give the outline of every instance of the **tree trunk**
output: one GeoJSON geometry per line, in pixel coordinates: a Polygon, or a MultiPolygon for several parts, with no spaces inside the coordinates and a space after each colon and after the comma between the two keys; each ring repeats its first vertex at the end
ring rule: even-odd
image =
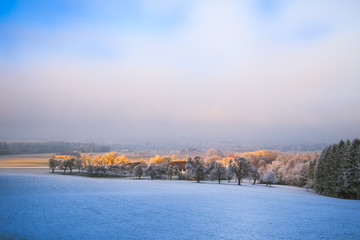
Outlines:
{"type": "Polygon", "coordinates": [[[241,185],[240,181],[241,183],[241,181],[240,177],[239,179],[238,177],[238,185],[241,185]]]}
{"type": "Polygon", "coordinates": [[[52,173],[54,173],[54,169],[56,168],[52,168],[52,173]]]}
{"type": "Polygon", "coordinates": [[[65,174],[66,168],[64,168],[64,170],[63,174],[65,174]]]}
{"type": "Polygon", "coordinates": [[[256,183],[256,179],[254,179],[253,185],[257,184],[256,183]]]}
{"type": "Polygon", "coordinates": [[[200,183],[200,179],[197,179],[197,183],[200,183]]]}
{"type": "Polygon", "coordinates": [[[219,178],[218,181],[219,185],[221,182],[221,178],[219,178]]]}

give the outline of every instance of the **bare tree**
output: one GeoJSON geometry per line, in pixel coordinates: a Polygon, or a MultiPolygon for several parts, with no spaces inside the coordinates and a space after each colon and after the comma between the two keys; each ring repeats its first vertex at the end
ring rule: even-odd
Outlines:
{"type": "Polygon", "coordinates": [[[232,179],[234,174],[233,171],[232,171],[230,166],[228,166],[226,170],[226,176],[225,176],[229,183],[230,183],[231,179],[232,179]]]}
{"type": "Polygon", "coordinates": [[[69,168],[71,174],[72,172],[72,171],[75,166],[75,159],[73,158],[69,160],[68,161],[68,166],[69,168]]]}
{"type": "Polygon", "coordinates": [[[80,171],[83,166],[83,161],[80,159],[76,159],[74,163],[74,168],[78,169],[78,172],[80,172],[80,171]]]}
{"type": "Polygon", "coordinates": [[[138,177],[140,179],[143,174],[144,174],[143,169],[144,168],[140,165],[139,165],[135,167],[135,171],[134,172],[136,177],[138,177]]]}
{"type": "Polygon", "coordinates": [[[49,166],[52,171],[53,174],[55,169],[55,168],[59,166],[61,162],[62,161],[55,160],[57,159],[50,158],[49,161],[49,166]]]}
{"type": "Polygon", "coordinates": [[[60,169],[63,170],[63,173],[64,175],[67,169],[69,164],[69,160],[67,159],[66,159],[62,161],[61,162],[59,166],[60,169]]]}
{"type": "Polygon", "coordinates": [[[193,158],[195,159],[189,158],[188,159],[186,164],[187,174],[193,176],[198,183],[202,180],[204,180],[205,177],[207,173],[207,169],[205,168],[204,163],[201,157],[197,156],[193,158]]]}
{"type": "MultiPolygon", "coordinates": [[[[145,174],[146,175],[150,176],[152,181],[157,175],[157,169],[155,165],[154,164],[150,164],[150,166],[146,169],[145,174]]],[[[135,171],[135,176],[136,174],[136,169],[135,171]]]]}
{"type": "Polygon", "coordinates": [[[256,180],[259,180],[260,179],[260,175],[256,168],[254,167],[253,166],[250,170],[250,176],[252,177],[253,181],[253,185],[257,184],[256,183],[256,180]]]}
{"type": "Polygon", "coordinates": [[[238,181],[238,185],[241,185],[241,181],[246,175],[247,177],[250,168],[250,164],[246,161],[246,159],[239,157],[235,157],[235,158],[230,160],[229,163],[229,165],[231,169],[236,176],[238,181]]]}
{"type": "Polygon", "coordinates": [[[222,179],[224,179],[226,176],[226,169],[223,165],[223,164],[217,162],[213,162],[212,164],[211,177],[214,179],[218,180],[219,185],[220,184],[222,179]]]}
{"type": "Polygon", "coordinates": [[[179,171],[179,167],[178,166],[168,165],[167,168],[167,177],[170,181],[171,180],[173,176],[178,176],[179,171]]]}

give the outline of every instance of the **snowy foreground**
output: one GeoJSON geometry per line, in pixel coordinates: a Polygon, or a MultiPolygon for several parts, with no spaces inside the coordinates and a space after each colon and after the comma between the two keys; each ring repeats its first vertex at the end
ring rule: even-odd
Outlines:
{"type": "Polygon", "coordinates": [[[262,185],[245,185],[240,187],[232,183],[219,185],[214,182],[200,183],[181,181],[106,179],[50,174],[47,169],[0,169],[0,239],[360,239],[360,201],[329,198],[298,188],[280,186],[266,187],[262,185]]]}

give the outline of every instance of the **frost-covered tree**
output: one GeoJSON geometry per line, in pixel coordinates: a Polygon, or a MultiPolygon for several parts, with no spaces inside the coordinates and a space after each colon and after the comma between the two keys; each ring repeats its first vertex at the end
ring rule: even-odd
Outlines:
{"type": "Polygon", "coordinates": [[[260,175],[256,168],[255,167],[251,167],[250,171],[250,175],[253,180],[253,185],[257,184],[256,183],[256,180],[259,180],[260,179],[260,175]]]}
{"type": "Polygon", "coordinates": [[[167,164],[166,175],[167,173],[167,178],[170,180],[172,180],[173,176],[177,176],[180,177],[178,176],[179,172],[179,168],[178,166],[168,165],[167,164]]]}
{"type": "Polygon", "coordinates": [[[69,160],[68,161],[68,167],[70,171],[71,174],[73,169],[75,166],[75,159],[73,158],[69,160]]]}
{"type": "Polygon", "coordinates": [[[146,175],[151,177],[151,181],[152,180],[158,175],[158,171],[157,167],[153,164],[150,164],[148,168],[146,169],[145,174],[146,175]]]}
{"type": "Polygon", "coordinates": [[[94,160],[90,154],[86,154],[85,153],[81,154],[80,160],[81,160],[86,171],[88,175],[91,175],[94,171],[95,170],[94,163],[95,165],[94,160]]]}
{"type": "Polygon", "coordinates": [[[140,165],[139,165],[135,167],[135,171],[134,172],[135,176],[139,178],[140,179],[144,172],[143,171],[143,167],[140,165]]]}
{"type": "Polygon", "coordinates": [[[125,169],[124,165],[120,165],[116,164],[117,165],[109,165],[107,168],[108,172],[109,172],[114,175],[117,176],[123,176],[124,174],[125,169]]]}
{"type": "Polygon", "coordinates": [[[115,163],[114,164],[116,165],[123,166],[129,163],[129,161],[126,155],[120,155],[119,157],[118,155],[115,159],[115,163]]]}
{"type": "Polygon", "coordinates": [[[134,173],[134,169],[135,167],[131,165],[133,164],[128,164],[126,165],[125,166],[125,173],[129,176],[131,177],[134,173]]]}
{"type": "Polygon", "coordinates": [[[186,172],[189,178],[190,177],[194,177],[194,178],[198,183],[203,180],[204,180],[207,173],[207,170],[201,157],[199,156],[197,156],[192,159],[193,158],[188,158],[186,165],[186,172]]]}
{"type": "Polygon", "coordinates": [[[230,166],[229,165],[226,169],[226,176],[224,177],[228,180],[229,184],[232,178],[233,179],[234,174],[230,166]]]}
{"type": "Polygon", "coordinates": [[[284,153],[278,152],[275,160],[271,162],[268,166],[263,167],[263,166],[259,169],[260,175],[265,175],[267,169],[271,169],[277,177],[279,183],[284,184],[299,186],[304,186],[309,179],[313,179],[314,171],[311,173],[309,173],[310,169],[314,170],[315,163],[312,163],[318,158],[318,154],[314,152],[306,153],[284,153]]]}
{"type": "Polygon", "coordinates": [[[115,152],[110,152],[103,154],[100,158],[100,160],[99,165],[108,166],[108,165],[112,165],[116,164],[116,159],[118,156],[119,155],[115,152]]]}
{"type": "Polygon", "coordinates": [[[64,161],[63,159],[59,165],[59,169],[63,170],[63,174],[65,174],[67,169],[68,169],[70,162],[70,160],[69,159],[65,159],[64,161]]]}
{"type": "Polygon", "coordinates": [[[226,176],[226,169],[223,165],[223,164],[217,162],[213,162],[212,165],[212,170],[210,172],[211,178],[214,179],[218,180],[219,185],[220,184],[222,179],[224,179],[226,176]]]}
{"type": "Polygon", "coordinates": [[[239,157],[235,157],[235,158],[230,160],[229,163],[230,168],[232,171],[236,176],[238,181],[237,180],[238,185],[241,185],[241,180],[249,174],[250,166],[249,161],[248,163],[246,159],[239,157]]]}
{"type": "Polygon", "coordinates": [[[150,159],[150,163],[153,164],[158,165],[162,164],[166,164],[170,162],[171,158],[170,156],[162,156],[156,155],[155,157],[151,158],[150,159]]]}
{"type": "Polygon", "coordinates": [[[49,161],[49,167],[52,171],[53,174],[54,172],[54,171],[56,168],[57,167],[60,165],[61,161],[55,160],[57,159],[50,158],[49,161]]]}
{"type": "Polygon", "coordinates": [[[271,185],[277,182],[277,179],[275,174],[273,173],[275,172],[269,171],[268,172],[267,171],[263,177],[263,182],[267,183],[266,184],[267,187],[269,185],[271,188],[271,185]]]}
{"type": "Polygon", "coordinates": [[[82,167],[83,167],[83,163],[81,159],[76,159],[74,164],[74,168],[79,170],[78,171],[79,173],[82,167]]]}

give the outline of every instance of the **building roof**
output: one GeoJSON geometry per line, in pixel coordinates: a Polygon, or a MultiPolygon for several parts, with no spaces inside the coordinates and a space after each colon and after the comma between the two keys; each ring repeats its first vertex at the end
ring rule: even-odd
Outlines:
{"type": "Polygon", "coordinates": [[[177,166],[178,166],[179,170],[184,170],[187,168],[185,167],[187,162],[185,161],[172,161],[168,163],[170,164],[168,165],[177,166]]]}

